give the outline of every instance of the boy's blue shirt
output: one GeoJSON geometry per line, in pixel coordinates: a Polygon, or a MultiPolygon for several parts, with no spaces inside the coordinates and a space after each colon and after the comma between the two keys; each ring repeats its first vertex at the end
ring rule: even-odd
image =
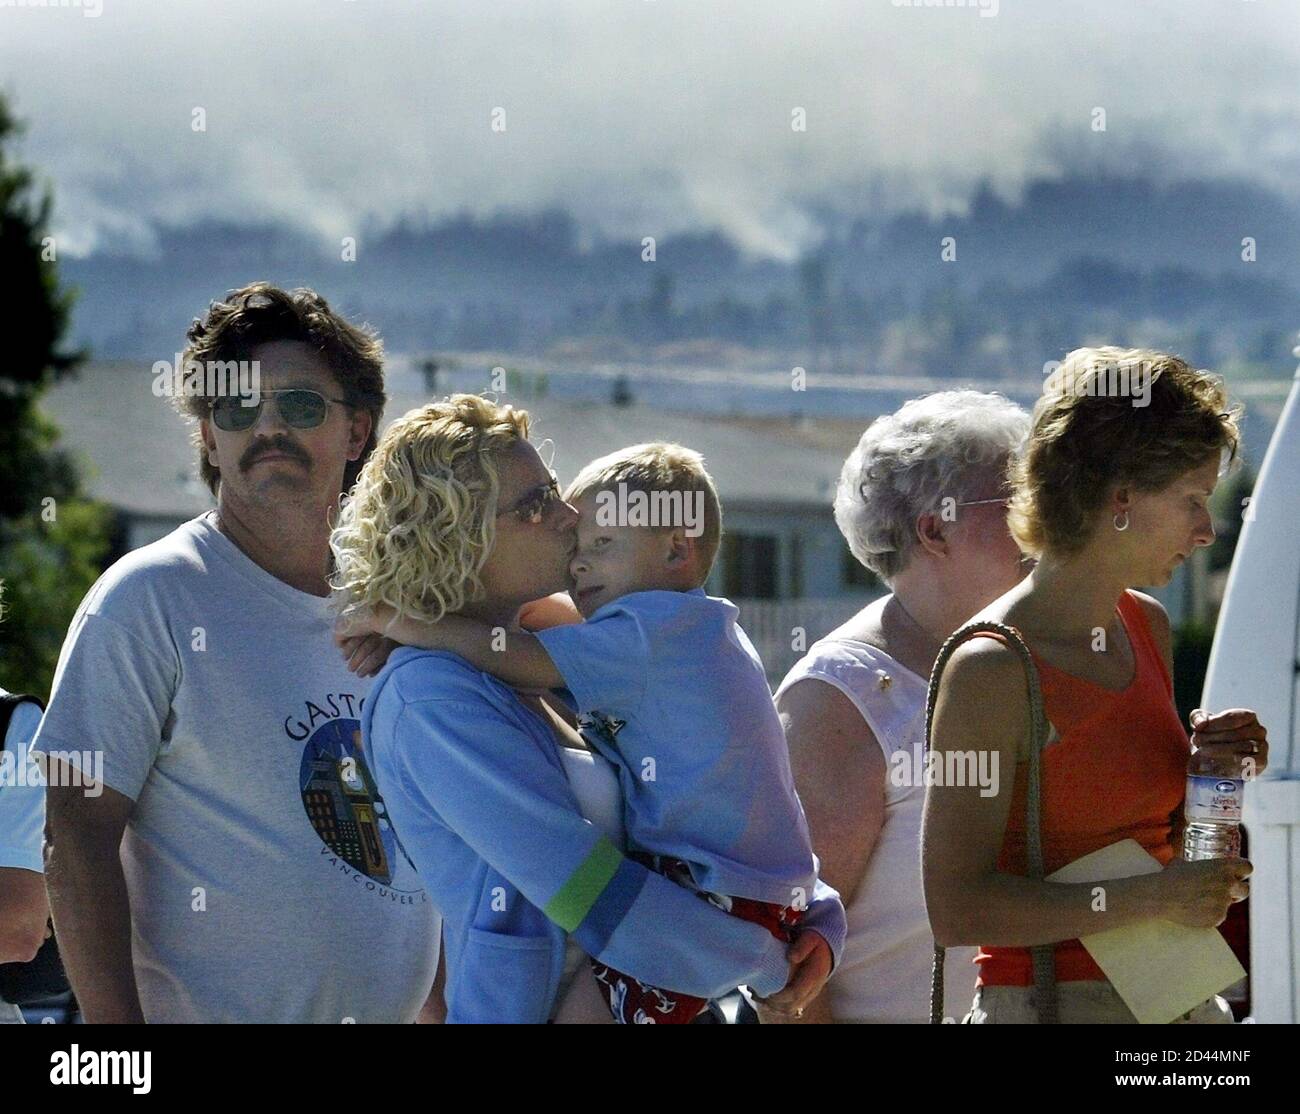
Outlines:
{"type": "MultiPolygon", "coordinates": [[[[443,920],[449,1022],[546,1022],[552,1010],[563,968],[566,932],[590,955],[647,983],[702,997],[718,997],[742,982],[764,996],[782,988],[788,975],[785,947],[763,928],[723,913],[697,896],[628,859],[581,816],[548,727],[505,685],[453,654],[401,648],[394,652],[369,693],[362,716],[363,752],[402,840],[443,920]]],[[[846,934],[843,908],[833,890],[820,884],[803,924],[824,935],[838,961],[846,934]]]]}
{"type": "Polygon", "coordinates": [[[621,779],[629,848],[685,860],[701,890],[781,905],[807,906],[816,882],[817,866],[804,813],[795,789],[785,737],[760,658],[738,623],[735,604],[694,591],[649,590],[629,593],[599,608],[585,623],[554,627],[535,633],[582,710],[590,718],[589,741],[616,765],[621,779]]]}

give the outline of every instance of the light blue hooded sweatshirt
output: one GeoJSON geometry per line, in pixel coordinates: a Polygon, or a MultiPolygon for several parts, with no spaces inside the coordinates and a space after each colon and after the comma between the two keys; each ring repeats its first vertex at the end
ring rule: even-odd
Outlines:
{"type": "MultiPolygon", "coordinates": [[[[363,752],[397,830],[435,906],[443,915],[448,1022],[546,1023],[553,1009],[564,964],[566,933],[590,956],[645,983],[700,997],[717,998],[743,983],[765,997],[784,987],[788,977],[787,946],[758,925],[730,916],[690,891],[634,862],[582,817],[549,727],[503,683],[453,654],[400,647],[375,680],[362,714],[363,752]]],[[[844,911],[836,892],[819,881],[801,925],[824,936],[838,964],[847,930],[844,911]]]]}

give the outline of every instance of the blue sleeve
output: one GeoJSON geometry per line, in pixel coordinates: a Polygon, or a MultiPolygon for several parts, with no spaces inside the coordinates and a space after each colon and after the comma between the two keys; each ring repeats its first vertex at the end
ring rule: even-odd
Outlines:
{"type": "MultiPolygon", "coordinates": [[[[387,751],[402,791],[415,808],[430,812],[555,923],[573,935],[586,953],[647,983],[702,997],[718,997],[744,982],[765,996],[784,986],[788,973],[785,947],[761,927],[729,916],[681,887],[625,858],[619,850],[576,811],[563,773],[552,764],[523,726],[491,701],[474,702],[425,697],[407,701],[394,721],[391,737],[372,739],[373,749],[387,751]]],[[[435,849],[411,846],[415,862],[429,861],[435,849]]]]}
{"type": "Polygon", "coordinates": [[[847,934],[847,922],[846,913],[838,892],[827,884],[819,877],[816,882],[813,897],[798,927],[816,930],[826,941],[832,952],[834,966],[839,966],[847,934]]]}
{"type": "Polygon", "coordinates": [[[0,780],[0,867],[19,868],[43,874],[42,846],[45,809],[45,789],[43,783],[32,784],[31,779],[40,777],[39,768],[28,760],[28,749],[41,721],[41,709],[32,702],[22,702],[14,708],[5,737],[3,768],[9,770],[13,776],[0,780]]]}
{"type": "Polygon", "coordinates": [[[583,711],[599,710],[628,717],[636,713],[643,695],[650,662],[650,643],[642,617],[625,606],[613,604],[601,609],[587,622],[554,627],[534,632],[583,711]]]}

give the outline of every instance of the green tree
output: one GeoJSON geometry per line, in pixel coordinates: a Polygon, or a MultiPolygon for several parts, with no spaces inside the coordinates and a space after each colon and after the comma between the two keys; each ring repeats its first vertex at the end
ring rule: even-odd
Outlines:
{"type": "Polygon", "coordinates": [[[56,448],[57,429],[39,409],[40,396],[55,380],[72,372],[85,355],[64,345],[74,294],[60,285],[57,270],[57,245],[48,230],[53,198],[48,187],[38,185],[31,169],[16,162],[12,152],[21,129],[5,99],[0,95],[0,273],[5,276],[5,292],[0,298],[0,337],[4,338],[6,357],[0,364],[0,579],[3,583],[3,620],[0,624],[0,687],[44,695],[49,691],[63,636],[82,597],[93,582],[108,546],[109,511],[81,494],[79,475],[71,460],[56,448]]]}
{"type": "Polygon", "coordinates": [[[1173,630],[1172,649],[1174,669],[1174,699],[1182,724],[1186,726],[1192,710],[1201,706],[1201,698],[1213,642],[1214,626],[1190,621],[1173,630]]]}
{"type": "Polygon", "coordinates": [[[1226,570],[1230,567],[1243,526],[1256,478],[1252,469],[1244,463],[1220,483],[1213,496],[1211,506],[1215,521],[1216,539],[1209,551],[1209,566],[1212,571],[1226,570]]]}

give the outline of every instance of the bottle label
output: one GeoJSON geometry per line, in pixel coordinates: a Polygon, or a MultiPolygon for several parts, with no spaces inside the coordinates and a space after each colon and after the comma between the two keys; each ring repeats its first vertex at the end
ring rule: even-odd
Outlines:
{"type": "Polygon", "coordinates": [[[1203,775],[1189,775],[1187,780],[1185,814],[1187,822],[1239,823],[1241,819],[1241,807],[1244,782],[1240,779],[1225,778],[1203,775]]]}

